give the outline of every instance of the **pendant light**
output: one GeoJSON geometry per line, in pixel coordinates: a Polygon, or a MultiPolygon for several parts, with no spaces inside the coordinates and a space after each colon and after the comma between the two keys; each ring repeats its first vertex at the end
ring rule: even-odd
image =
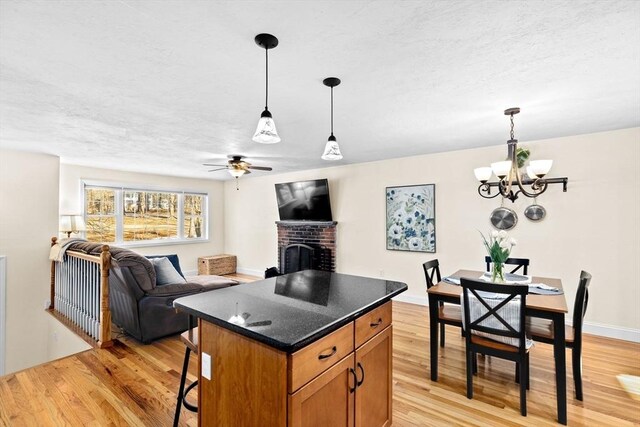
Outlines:
{"type": "Polygon", "coordinates": [[[265,49],[266,66],[265,93],[265,108],[261,115],[256,131],[252,139],[257,143],[271,144],[280,142],[281,140],[277,132],[276,127],[271,114],[268,109],[268,50],[274,48],[278,45],[278,40],[274,35],[264,33],[256,35],[255,40],[257,45],[265,49]]]}
{"type": "Polygon", "coordinates": [[[323,80],[323,84],[331,88],[331,133],[325,146],[324,152],[321,158],[325,160],[333,161],[342,159],[343,157],[336,139],[333,133],[333,88],[341,83],[340,79],[334,77],[330,77],[323,80]]]}

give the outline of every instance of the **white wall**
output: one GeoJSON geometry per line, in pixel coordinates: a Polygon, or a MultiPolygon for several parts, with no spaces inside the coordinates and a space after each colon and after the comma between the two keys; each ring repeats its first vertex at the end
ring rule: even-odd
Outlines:
{"type": "Polygon", "coordinates": [[[181,189],[207,192],[209,196],[208,210],[209,214],[209,241],[176,245],[172,244],[146,247],[135,247],[131,250],[144,254],[168,254],[175,253],[179,255],[181,267],[184,272],[195,272],[197,268],[197,257],[222,253],[224,248],[224,197],[223,183],[219,181],[183,178],[92,168],[73,165],[62,163],[60,169],[60,212],[69,213],[83,213],[81,180],[118,182],[118,183],[174,189],[181,189]]]}
{"type": "MultiPolygon", "coordinates": [[[[506,157],[506,143],[498,146],[260,177],[241,178],[239,192],[232,181],[225,183],[225,252],[237,254],[240,269],[260,271],[277,263],[277,236],[275,222],[278,218],[274,183],[308,179],[329,178],[333,217],[338,222],[336,271],[405,282],[410,286],[404,297],[426,303],[424,277],[420,263],[438,257],[444,275],[460,268],[483,269],[485,252],[477,230],[486,232],[492,229],[488,219],[492,210],[500,205],[499,198],[488,200],[479,197],[472,169],[506,157]],[[436,216],[437,250],[435,254],[389,251],[385,249],[385,186],[436,183],[436,216]]],[[[593,274],[589,306],[586,319],[594,328],[600,325],[631,334],[636,340],[640,333],[640,269],[638,261],[640,257],[640,127],[616,131],[521,143],[531,149],[533,159],[551,158],[555,161],[550,176],[568,176],[569,182],[568,193],[563,193],[560,185],[551,186],[537,201],[547,209],[547,218],[536,224],[524,218],[523,210],[533,201],[523,196],[513,204],[507,200],[505,205],[514,209],[520,218],[511,235],[520,242],[511,255],[531,258],[531,272],[537,275],[562,278],[571,314],[580,270],[586,270],[593,274]]]]}
{"type": "Polygon", "coordinates": [[[44,302],[49,298],[50,282],[50,265],[48,258],[50,237],[56,232],[58,225],[58,188],[59,162],[57,157],[1,149],[0,154],[0,254],[6,255],[7,282],[6,343],[6,373],[15,371],[47,361],[48,349],[48,322],[50,315],[44,311],[44,302]]]}
{"type": "Polygon", "coordinates": [[[46,316],[48,326],[46,362],[58,359],[87,350],[93,348],[75,333],[70,331],[67,327],[52,316],[46,316]]]}

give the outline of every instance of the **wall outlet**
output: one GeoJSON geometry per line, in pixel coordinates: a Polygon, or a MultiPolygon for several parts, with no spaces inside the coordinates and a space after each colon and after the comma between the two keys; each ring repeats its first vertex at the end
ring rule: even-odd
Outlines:
{"type": "Polygon", "coordinates": [[[57,331],[54,331],[52,334],[52,340],[55,342],[59,341],[58,340],[58,336],[57,331]]]}
{"type": "Polygon", "coordinates": [[[379,277],[384,278],[384,270],[379,270],[379,277]]]}
{"type": "Polygon", "coordinates": [[[203,352],[201,358],[201,373],[202,377],[207,378],[205,379],[211,380],[211,356],[208,354],[203,352]]]}

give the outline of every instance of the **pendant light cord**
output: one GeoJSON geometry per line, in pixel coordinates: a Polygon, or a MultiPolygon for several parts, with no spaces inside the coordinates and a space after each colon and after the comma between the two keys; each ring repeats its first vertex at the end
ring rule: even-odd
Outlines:
{"type": "Polygon", "coordinates": [[[268,110],[268,69],[269,71],[268,64],[268,50],[269,49],[265,48],[265,56],[266,56],[265,60],[266,66],[266,70],[265,97],[265,110],[268,110]]]}
{"type": "Polygon", "coordinates": [[[333,137],[333,85],[331,88],[331,134],[333,137]]]}

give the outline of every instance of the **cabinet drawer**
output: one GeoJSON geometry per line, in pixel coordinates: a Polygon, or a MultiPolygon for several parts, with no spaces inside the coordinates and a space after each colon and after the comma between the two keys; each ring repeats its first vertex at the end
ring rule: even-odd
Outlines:
{"type": "Polygon", "coordinates": [[[354,350],[354,327],[352,322],[289,356],[288,371],[288,392],[292,393],[348,355],[354,350]]]}
{"type": "Polygon", "coordinates": [[[391,300],[383,305],[363,315],[355,321],[355,347],[358,348],[368,340],[391,324],[392,318],[392,307],[391,300]]]}

